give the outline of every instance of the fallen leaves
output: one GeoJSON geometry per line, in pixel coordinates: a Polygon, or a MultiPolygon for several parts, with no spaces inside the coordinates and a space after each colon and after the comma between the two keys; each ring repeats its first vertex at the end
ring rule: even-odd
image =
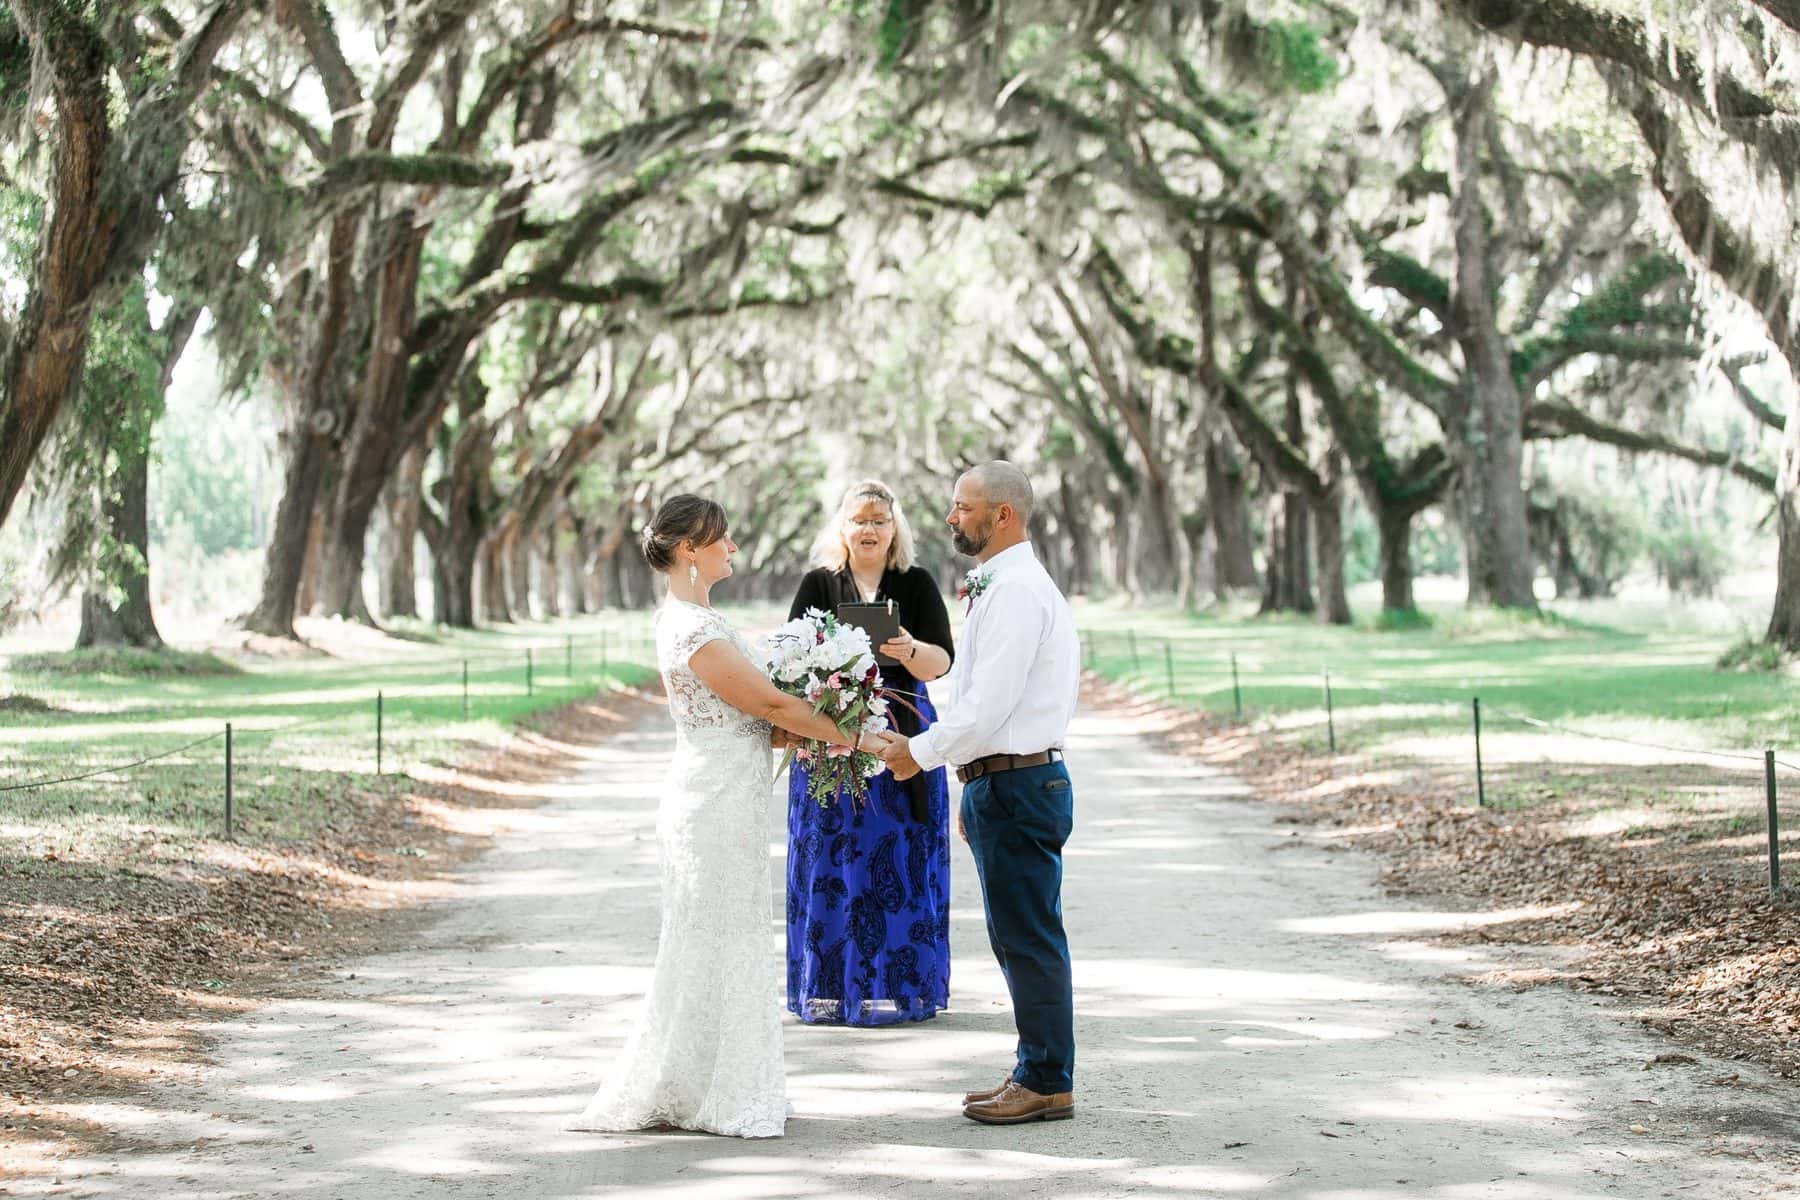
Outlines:
{"type": "Polygon", "coordinates": [[[298,843],[242,831],[237,842],[147,835],[110,845],[106,853],[48,853],[0,860],[0,1176],[7,1174],[8,1151],[29,1142],[58,1154],[108,1144],[102,1131],[61,1114],[62,1104],[159,1079],[198,1054],[195,1019],[250,1008],[258,995],[289,991],[311,959],[368,950],[390,936],[417,897],[439,887],[446,867],[480,851],[499,814],[531,805],[534,785],[555,783],[580,763],[582,750],[652,709],[641,700],[614,693],[604,704],[587,700],[534,716],[509,743],[424,782],[401,780],[384,793],[343,786],[352,801],[317,837],[298,843]]]}
{"type": "MultiPolygon", "coordinates": [[[[1090,678],[1088,700],[1128,711],[1172,746],[1240,776],[1261,796],[1285,807],[1276,824],[1301,824],[1384,857],[1383,883],[1403,893],[1464,896],[1489,909],[1518,911],[1519,917],[1444,936],[1448,940],[1572,946],[1581,954],[1572,967],[1515,972],[1502,982],[1515,988],[1553,982],[1656,1010],[1645,1025],[1721,1056],[1763,1062],[1785,1077],[1800,1077],[1800,903],[1769,896],[1759,819],[1708,808],[1709,796],[1760,796],[1760,778],[1705,766],[1562,762],[1489,769],[1490,795],[1512,788],[1530,803],[1502,809],[1474,807],[1467,764],[1453,761],[1313,755],[1282,741],[1279,734],[1162,706],[1090,678]],[[1554,769],[1560,782],[1552,789],[1531,777],[1554,769]],[[1654,820],[1617,818],[1626,803],[1633,814],[1650,811],[1654,820]]],[[[1286,838],[1276,845],[1306,849],[1315,837],[1286,838]]]]}

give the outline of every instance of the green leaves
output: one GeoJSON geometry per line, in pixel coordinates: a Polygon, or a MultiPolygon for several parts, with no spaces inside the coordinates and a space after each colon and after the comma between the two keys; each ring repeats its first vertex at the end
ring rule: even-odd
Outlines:
{"type": "Polygon", "coordinates": [[[1335,59],[1324,44],[1319,30],[1305,23],[1276,20],[1256,25],[1252,35],[1256,54],[1268,73],[1267,81],[1281,88],[1303,94],[1317,94],[1329,90],[1340,78],[1340,70],[1335,59]]]}

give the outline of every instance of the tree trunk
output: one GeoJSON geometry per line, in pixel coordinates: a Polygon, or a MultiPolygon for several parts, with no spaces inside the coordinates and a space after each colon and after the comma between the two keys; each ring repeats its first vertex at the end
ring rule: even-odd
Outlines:
{"type": "MultiPolygon", "coordinates": [[[[82,7],[58,3],[11,3],[10,51],[20,51],[44,77],[56,114],[46,213],[20,314],[6,331],[0,356],[0,525],[4,525],[45,437],[79,384],[91,330],[91,314],[104,304],[108,287],[140,274],[162,223],[164,193],[175,183],[196,127],[187,112],[211,77],[211,64],[252,6],[245,4],[216,4],[192,23],[174,64],[137,98],[127,103],[108,86],[115,52],[82,7]]],[[[25,80],[14,74],[7,86],[22,89],[25,80]]]]}
{"type": "MultiPolygon", "coordinates": [[[[297,612],[306,615],[317,615],[320,580],[326,553],[326,537],[327,517],[322,508],[315,507],[309,521],[305,555],[297,599],[297,612]]],[[[328,489],[322,482],[321,495],[328,489]]]]}
{"type": "Polygon", "coordinates": [[[509,623],[514,619],[508,605],[502,538],[491,532],[480,541],[477,557],[478,561],[477,585],[480,598],[480,617],[490,623],[509,623]]]}
{"type": "Polygon", "coordinates": [[[1342,513],[1343,507],[1342,458],[1333,450],[1322,473],[1327,485],[1325,493],[1314,498],[1311,509],[1316,538],[1318,593],[1318,614],[1323,623],[1349,626],[1352,618],[1347,598],[1342,513]]]}
{"type": "Polygon", "coordinates": [[[370,239],[375,245],[392,247],[375,269],[366,358],[359,383],[361,399],[349,428],[343,464],[331,502],[331,526],[319,605],[322,613],[372,622],[362,592],[369,524],[391,475],[399,473],[406,450],[397,445],[407,388],[408,340],[415,325],[417,284],[425,239],[412,208],[401,208],[386,224],[388,232],[370,239]]]}
{"type": "Polygon", "coordinates": [[[1383,595],[1383,610],[1391,613],[1410,612],[1416,609],[1413,588],[1414,575],[1410,545],[1411,527],[1414,514],[1412,510],[1394,504],[1378,504],[1375,511],[1378,533],[1378,549],[1383,595]]]}
{"type": "Polygon", "coordinates": [[[1306,496],[1294,491],[1283,491],[1271,497],[1268,503],[1266,557],[1263,590],[1259,611],[1263,613],[1285,611],[1309,613],[1316,609],[1312,589],[1311,541],[1308,524],[1309,502],[1306,496]]]}
{"type": "Polygon", "coordinates": [[[1473,467],[1465,481],[1470,558],[1470,601],[1509,607],[1535,609],[1534,576],[1523,476],[1522,401],[1512,369],[1511,347],[1499,327],[1493,299],[1497,291],[1487,208],[1483,202],[1481,149],[1492,117],[1491,94],[1496,76],[1487,67],[1455,108],[1457,181],[1452,204],[1457,260],[1452,300],[1455,337],[1462,351],[1469,404],[1462,434],[1473,467]]]}
{"type": "Polygon", "coordinates": [[[1141,588],[1137,571],[1136,548],[1136,525],[1131,497],[1121,489],[1112,498],[1111,509],[1113,536],[1114,584],[1129,597],[1139,596],[1141,588]]]}
{"type": "Polygon", "coordinates": [[[589,603],[585,569],[589,522],[582,521],[565,507],[568,536],[562,541],[562,551],[558,557],[558,567],[561,577],[561,585],[567,597],[569,613],[576,615],[584,615],[593,611],[589,603]]]}
{"type": "MultiPolygon", "coordinates": [[[[1316,606],[1313,593],[1310,518],[1313,507],[1307,496],[1298,492],[1290,492],[1284,496],[1284,545],[1288,558],[1284,575],[1288,590],[1283,599],[1282,608],[1303,613],[1313,612],[1316,606]]],[[[1288,442],[1303,458],[1306,453],[1306,431],[1298,377],[1290,372],[1286,388],[1285,435],[1288,442]]],[[[1290,310],[1298,303],[1299,292],[1297,280],[1290,279],[1288,295],[1290,310]]]]}
{"type": "Polygon", "coordinates": [[[619,515],[604,527],[595,545],[590,572],[595,581],[594,606],[596,610],[603,610],[609,606],[618,608],[626,607],[620,587],[622,548],[630,527],[627,515],[622,510],[619,515]]]}
{"type": "MultiPolygon", "coordinates": [[[[488,576],[477,569],[486,548],[493,489],[490,474],[493,451],[492,430],[483,415],[487,394],[475,362],[470,363],[456,382],[458,424],[447,454],[448,462],[432,489],[443,513],[434,568],[434,585],[441,597],[436,619],[457,628],[474,628],[477,620],[477,579],[485,589],[488,576]]],[[[494,610],[485,590],[481,593],[490,618],[494,610]]]]}
{"type": "Polygon", "coordinates": [[[531,598],[531,566],[533,537],[530,531],[522,528],[516,521],[506,528],[504,560],[509,605],[515,621],[529,622],[534,616],[531,598]]]}
{"type": "Polygon", "coordinates": [[[1286,526],[1283,518],[1285,497],[1278,493],[1268,498],[1265,509],[1264,569],[1259,614],[1264,614],[1281,610],[1286,587],[1282,578],[1290,558],[1286,544],[1286,526]]]}
{"type": "Polygon", "coordinates": [[[532,540],[536,561],[537,584],[542,612],[544,618],[556,618],[562,616],[561,589],[558,549],[558,520],[545,523],[541,536],[532,540]]]}
{"type": "Polygon", "coordinates": [[[620,592],[622,604],[626,607],[640,609],[652,607],[660,600],[660,590],[654,573],[640,554],[633,552],[614,556],[620,567],[620,592]]]}
{"type": "Polygon", "coordinates": [[[1202,596],[1219,594],[1221,590],[1218,581],[1219,562],[1209,514],[1208,519],[1194,521],[1185,528],[1190,544],[1190,561],[1192,565],[1184,602],[1190,610],[1198,609],[1202,596]]]}
{"type": "Polygon", "coordinates": [[[264,556],[261,599],[243,623],[245,629],[276,637],[296,639],[293,623],[308,555],[308,545],[314,522],[314,505],[319,495],[330,455],[330,448],[323,438],[302,427],[286,435],[291,445],[284,474],[284,487],[277,507],[273,532],[264,556]]]}
{"type": "Polygon", "coordinates": [[[1086,509],[1070,483],[1067,472],[1059,472],[1058,500],[1071,560],[1069,591],[1070,595],[1085,595],[1091,585],[1092,577],[1093,549],[1086,509]]]}
{"type": "Polygon", "coordinates": [[[442,607],[436,615],[439,622],[456,628],[473,629],[476,624],[474,596],[477,560],[480,549],[480,540],[467,525],[460,528],[453,522],[448,525],[442,550],[437,557],[434,578],[441,577],[438,586],[442,607]]]}
{"type": "Polygon", "coordinates": [[[1179,507],[1166,472],[1159,472],[1147,480],[1148,518],[1154,529],[1151,578],[1158,592],[1178,592],[1190,568],[1187,542],[1183,531],[1179,507]]]}
{"type": "Polygon", "coordinates": [[[141,444],[134,448],[115,451],[119,459],[116,475],[116,492],[103,502],[103,512],[114,539],[132,552],[120,568],[122,577],[115,582],[122,596],[116,607],[106,595],[91,591],[83,594],[76,647],[127,646],[157,649],[164,645],[154,621],[149,590],[147,496],[149,447],[141,444]]]}
{"type": "Polygon", "coordinates": [[[1217,554],[1216,585],[1221,598],[1231,591],[1256,589],[1259,581],[1255,563],[1247,475],[1240,460],[1219,437],[1209,439],[1205,454],[1207,497],[1217,554]]]}
{"type": "Polygon", "coordinates": [[[1305,495],[1296,492],[1284,493],[1281,504],[1284,525],[1283,542],[1286,562],[1282,577],[1285,585],[1280,606],[1284,610],[1306,613],[1314,612],[1316,605],[1313,590],[1312,568],[1311,505],[1305,495]]]}
{"type": "Polygon", "coordinates": [[[341,372],[340,350],[349,315],[357,222],[353,216],[336,218],[329,236],[323,302],[306,360],[297,367],[270,368],[283,385],[289,422],[284,438],[287,451],[284,485],[264,563],[261,594],[257,605],[242,623],[247,630],[295,640],[293,620],[309,556],[308,545],[314,526],[315,511],[337,451],[334,435],[341,427],[333,382],[341,372]]]}
{"type": "Polygon", "coordinates": [[[389,482],[385,495],[386,533],[380,563],[382,612],[386,616],[417,617],[417,568],[415,552],[419,526],[422,480],[426,457],[425,446],[413,446],[403,455],[399,471],[389,482]]]}
{"type": "Polygon", "coordinates": [[[1777,584],[1767,639],[1789,651],[1800,652],[1800,390],[1795,390],[1786,418],[1777,483],[1777,584]]]}

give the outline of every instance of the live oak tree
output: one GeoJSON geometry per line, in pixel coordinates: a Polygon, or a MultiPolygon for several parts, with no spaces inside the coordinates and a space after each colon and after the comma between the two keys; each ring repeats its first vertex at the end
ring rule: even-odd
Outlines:
{"type": "MultiPolygon", "coordinates": [[[[1614,103],[1631,117],[1653,159],[1649,181],[1665,203],[1676,237],[1695,263],[1712,274],[1761,318],[1795,382],[1800,383],[1800,284],[1791,247],[1800,223],[1794,188],[1796,164],[1800,164],[1800,101],[1783,66],[1800,48],[1800,10],[1786,0],[1739,0],[1701,6],[1693,16],[1706,35],[1706,49],[1697,48],[1685,31],[1652,26],[1639,13],[1612,10],[1584,0],[1445,0],[1444,7],[1480,29],[1531,47],[1569,53],[1596,64],[1613,85],[1614,103]]],[[[1800,388],[1791,388],[1777,482],[1777,586],[1766,638],[1791,651],[1800,649],[1800,388]]]]}
{"type": "Polygon", "coordinates": [[[55,420],[77,393],[93,315],[142,274],[166,211],[165,196],[176,184],[196,129],[190,111],[212,81],[216,62],[256,7],[246,0],[220,0],[199,6],[82,3],[77,0],[9,0],[0,17],[0,112],[6,123],[11,159],[34,151],[18,139],[36,136],[40,114],[48,117],[47,210],[21,311],[0,327],[0,524],[4,523],[55,420]],[[33,64],[43,67],[42,90],[33,79],[33,64]]]}

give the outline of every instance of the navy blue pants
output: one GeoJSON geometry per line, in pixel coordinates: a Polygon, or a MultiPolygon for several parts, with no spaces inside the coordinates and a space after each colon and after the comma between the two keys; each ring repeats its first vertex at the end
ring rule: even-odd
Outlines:
{"type": "Polygon", "coordinates": [[[1061,762],[981,776],[964,786],[961,811],[964,829],[977,866],[991,946],[1008,985],[1019,1036],[1013,1080],[1035,1092],[1050,1094],[1072,1091],[1074,1046],[1070,957],[1061,910],[1062,848],[1072,828],[1073,794],[1067,771],[1061,762]]]}

